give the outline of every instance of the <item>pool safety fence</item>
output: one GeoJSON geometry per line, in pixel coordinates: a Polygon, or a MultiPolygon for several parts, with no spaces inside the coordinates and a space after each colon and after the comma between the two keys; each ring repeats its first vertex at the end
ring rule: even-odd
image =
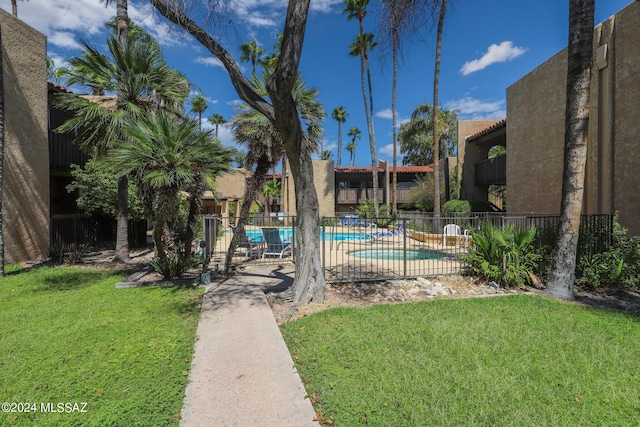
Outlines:
{"type": "MultiPolygon", "coordinates": [[[[558,215],[532,214],[483,214],[450,217],[427,215],[396,219],[363,217],[353,214],[344,214],[331,217],[322,217],[320,221],[320,255],[326,280],[332,282],[401,279],[463,273],[467,268],[463,258],[473,244],[472,231],[478,231],[484,222],[489,222],[500,228],[511,226],[520,229],[535,227],[537,231],[535,245],[552,249],[557,236],[559,220],[558,215]]],[[[295,216],[279,214],[275,216],[256,216],[249,219],[245,228],[246,238],[252,243],[239,246],[234,253],[233,262],[237,266],[246,263],[279,264],[297,261],[296,231],[297,225],[295,216]],[[280,239],[275,242],[267,243],[263,230],[277,228],[280,239]]],[[[579,256],[604,251],[610,246],[613,227],[612,215],[584,215],[582,219],[578,252],[579,256]]],[[[203,233],[211,240],[215,235],[215,242],[204,243],[210,269],[222,268],[233,234],[230,225],[235,223],[233,218],[223,217],[210,217],[203,233]]]]}

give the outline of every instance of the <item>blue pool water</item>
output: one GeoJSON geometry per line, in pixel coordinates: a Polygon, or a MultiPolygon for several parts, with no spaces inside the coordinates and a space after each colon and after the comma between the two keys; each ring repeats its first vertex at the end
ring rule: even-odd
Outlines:
{"type": "MultiPolygon", "coordinates": [[[[320,239],[337,241],[352,240],[371,240],[370,236],[356,232],[352,233],[339,232],[339,233],[324,232],[320,229],[320,239]]],[[[281,228],[278,230],[283,241],[288,242],[292,239],[292,228],[281,228]]],[[[261,230],[247,229],[246,232],[249,238],[256,241],[260,241],[263,237],[261,230]]]]}
{"type": "MultiPolygon", "coordinates": [[[[364,250],[348,251],[348,255],[358,258],[385,260],[404,260],[404,255],[405,251],[401,249],[368,249],[364,250]]],[[[406,250],[406,260],[429,260],[444,258],[446,255],[440,252],[429,250],[406,250]]]]}

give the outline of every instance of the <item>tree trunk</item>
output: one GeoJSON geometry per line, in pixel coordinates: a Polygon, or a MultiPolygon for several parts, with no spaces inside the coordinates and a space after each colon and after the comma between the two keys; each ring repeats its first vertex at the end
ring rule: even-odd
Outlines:
{"type": "Polygon", "coordinates": [[[114,260],[117,261],[127,262],[129,258],[128,229],[128,176],[123,176],[118,178],[118,213],[116,233],[116,246],[114,260]]]}
{"type": "MultiPolygon", "coordinates": [[[[116,233],[116,244],[114,260],[125,262],[129,261],[128,226],[128,177],[124,176],[118,179],[118,215],[116,233]]],[[[117,19],[118,39],[121,45],[128,35],[128,5],[127,0],[117,0],[117,19]]],[[[120,109],[124,102],[122,91],[118,85],[116,105],[120,109]]]]}
{"type": "Polygon", "coordinates": [[[324,302],[326,284],[320,256],[319,223],[319,205],[313,179],[313,167],[310,149],[303,139],[301,122],[292,93],[293,85],[299,61],[310,0],[296,0],[289,3],[285,28],[283,34],[281,54],[275,71],[267,83],[267,89],[272,100],[275,113],[275,125],[283,140],[296,188],[296,208],[297,212],[296,229],[296,272],[293,287],[293,308],[313,302],[324,302]]]}
{"type": "Polygon", "coordinates": [[[433,126],[434,166],[434,207],[433,211],[435,216],[438,217],[441,211],[440,194],[440,184],[439,155],[440,145],[438,133],[438,104],[439,80],[441,53],[442,35],[445,15],[448,0],[442,0],[437,31],[436,56],[435,61],[434,84],[433,120],[433,126]]]}
{"type": "Polygon", "coordinates": [[[5,105],[4,82],[4,74],[2,53],[4,49],[2,43],[2,29],[0,26],[0,278],[4,278],[4,269],[5,265],[4,248],[3,217],[4,207],[3,203],[4,185],[4,180],[3,176],[4,172],[3,163],[5,147],[5,105]]]}
{"type": "Polygon", "coordinates": [[[339,131],[338,138],[338,145],[337,162],[337,166],[340,167],[341,165],[341,160],[342,140],[342,121],[340,118],[338,121],[338,133],[339,131]]]}
{"type": "Polygon", "coordinates": [[[11,0],[12,10],[12,12],[13,16],[17,17],[17,0],[11,0]]]}
{"type": "Polygon", "coordinates": [[[192,246],[195,235],[195,230],[199,216],[201,215],[203,206],[202,199],[205,189],[204,177],[200,173],[196,172],[195,181],[189,192],[189,209],[187,219],[184,241],[184,249],[183,256],[185,259],[191,256],[192,250],[192,246]]]}
{"type": "Polygon", "coordinates": [[[237,237],[244,234],[247,220],[249,216],[251,206],[256,199],[261,188],[263,188],[266,180],[266,174],[272,165],[267,156],[262,156],[257,162],[256,169],[245,188],[245,192],[243,196],[243,202],[240,211],[234,234],[226,255],[224,268],[225,273],[229,273],[231,269],[232,259],[239,242],[237,237]]]}
{"type": "Polygon", "coordinates": [[[397,121],[396,101],[397,89],[397,63],[398,45],[397,14],[394,8],[393,15],[393,24],[394,28],[392,29],[393,71],[392,94],[392,128],[393,150],[392,162],[393,166],[392,176],[391,207],[391,215],[394,220],[397,216],[397,131],[396,127],[397,121]]]}
{"type": "Polygon", "coordinates": [[[574,290],[576,259],[583,199],[589,120],[590,85],[592,62],[595,0],[569,0],[569,36],[566,101],[564,169],[559,230],[549,282],[546,289],[547,294],[558,298],[570,300],[574,298],[574,290]]]}
{"type": "Polygon", "coordinates": [[[278,63],[272,76],[267,83],[269,94],[273,102],[273,106],[253,90],[250,83],[242,74],[233,57],[201,28],[179,10],[168,6],[166,0],[150,0],[151,4],[164,16],[187,31],[220,60],[229,74],[233,85],[241,99],[263,114],[271,121],[282,136],[296,188],[296,200],[298,219],[296,237],[298,244],[296,273],[292,289],[295,295],[294,304],[298,305],[312,301],[323,302],[326,284],[320,258],[318,201],[313,181],[313,173],[310,150],[303,141],[300,120],[291,94],[299,63],[310,0],[290,0],[286,20],[278,63]]]}
{"type": "Polygon", "coordinates": [[[369,64],[368,55],[365,55],[365,60],[369,94],[369,137],[372,162],[372,170],[373,196],[372,200],[374,205],[375,217],[379,218],[379,207],[378,192],[379,186],[378,173],[377,150],[375,137],[374,122],[373,106],[372,85],[369,64]]]}

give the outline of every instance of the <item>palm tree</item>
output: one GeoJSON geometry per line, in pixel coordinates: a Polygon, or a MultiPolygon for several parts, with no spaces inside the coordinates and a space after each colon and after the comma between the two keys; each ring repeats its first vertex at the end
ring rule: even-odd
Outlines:
{"type": "MultiPolygon", "coordinates": [[[[128,231],[128,178],[125,174],[118,179],[118,214],[116,234],[116,246],[114,259],[125,262],[129,260],[128,231]]],[[[128,44],[128,29],[129,25],[128,10],[128,0],[100,0],[107,7],[115,1],[116,3],[116,33],[118,42],[122,45],[128,44]]],[[[124,84],[122,78],[117,80],[118,84],[116,94],[116,109],[121,109],[125,102],[126,95],[123,88],[124,84]]]]}
{"type": "Polygon", "coordinates": [[[342,139],[342,124],[346,122],[346,118],[350,115],[346,111],[345,107],[339,106],[333,109],[332,118],[338,122],[338,141],[337,154],[338,152],[337,159],[337,166],[341,166],[341,161],[342,139]]]}
{"type": "Polygon", "coordinates": [[[214,125],[215,125],[215,136],[217,140],[218,138],[218,133],[219,125],[226,123],[226,121],[222,115],[218,114],[214,114],[209,117],[209,122],[214,125]]]}
{"type": "Polygon", "coordinates": [[[368,52],[378,44],[373,41],[373,34],[364,32],[363,20],[367,13],[366,9],[370,0],[344,0],[345,8],[342,14],[347,14],[347,19],[350,20],[357,17],[359,24],[359,33],[356,35],[354,43],[350,45],[350,56],[359,56],[361,61],[361,79],[362,89],[371,153],[372,170],[373,192],[373,202],[376,218],[379,214],[378,193],[378,170],[375,137],[373,114],[373,104],[372,87],[368,57],[368,52]],[[368,87],[368,92],[365,84],[365,70],[367,75],[368,87]]]}
{"type": "Polygon", "coordinates": [[[255,74],[256,70],[256,65],[265,50],[257,44],[255,39],[249,42],[245,42],[240,45],[241,55],[240,61],[245,62],[251,61],[252,66],[252,74],[255,74]]]}
{"type": "Polygon", "coordinates": [[[323,160],[332,160],[333,156],[333,154],[330,150],[326,150],[322,152],[321,155],[320,159],[323,160]]]}
{"type": "Polygon", "coordinates": [[[440,140],[438,144],[434,144],[433,119],[434,110],[431,104],[424,103],[417,106],[413,112],[410,121],[402,125],[399,132],[400,152],[404,154],[403,164],[410,165],[427,165],[434,162],[434,152],[437,148],[446,152],[450,149],[449,144],[452,140],[454,136],[457,119],[457,114],[453,111],[438,109],[439,118],[438,123],[439,128],[437,133],[440,140]]]}
{"type": "Polygon", "coordinates": [[[207,106],[207,102],[205,97],[198,95],[193,97],[190,101],[191,108],[191,112],[194,112],[198,114],[199,129],[202,130],[202,113],[206,110],[207,106]]]}
{"type": "Polygon", "coordinates": [[[574,299],[575,267],[584,189],[584,182],[589,123],[590,87],[592,63],[595,0],[569,0],[569,34],[566,103],[564,168],[560,220],[559,229],[551,271],[546,293],[557,298],[574,299]]]}
{"type": "MultiPolygon", "coordinates": [[[[117,89],[116,105],[114,110],[113,97],[95,97],[90,100],[71,94],[61,94],[57,102],[60,108],[73,112],[73,116],[56,130],[63,132],[75,132],[79,130],[76,140],[84,151],[95,157],[102,155],[112,146],[128,138],[122,129],[127,122],[137,120],[146,112],[160,109],[179,112],[189,93],[189,82],[182,74],[170,68],[163,59],[159,45],[151,36],[141,30],[123,38],[122,42],[114,35],[107,40],[109,54],[105,55],[89,44],[83,43],[84,48],[81,56],[69,60],[71,66],[67,71],[69,81],[94,91],[97,86],[110,93],[117,89]]],[[[118,181],[118,217],[116,251],[115,258],[125,262],[128,258],[128,179],[122,175],[118,181]]]]}
{"type": "MultiPolygon", "coordinates": [[[[433,141],[439,141],[438,132],[438,102],[439,82],[440,64],[441,54],[442,36],[445,14],[448,0],[442,0],[438,23],[437,32],[436,53],[435,60],[434,83],[434,91],[433,112],[432,116],[433,120],[433,141]]],[[[434,215],[439,216],[440,214],[440,184],[439,161],[439,148],[434,150],[434,215]]]]}
{"type": "Polygon", "coordinates": [[[350,166],[353,168],[354,164],[356,145],[356,139],[361,139],[361,133],[360,129],[356,127],[351,127],[348,132],[347,135],[351,137],[352,141],[347,145],[346,150],[350,152],[350,166]]]}
{"type": "Polygon", "coordinates": [[[230,169],[231,152],[214,140],[209,132],[201,132],[194,120],[185,119],[177,120],[175,116],[160,112],[144,114],[138,121],[128,123],[123,127],[130,139],[121,141],[104,156],[102,161],[119,175],[130,175],[140,186],[151,193],[152,213],[154,224],[153,234],[162,274],[167,278],[172,278],[173,272],[169,266],[164,238],[169,221],[175,218],[181,191],[190,191],[189,200],[192,208],[186,226],[183,256],[191,256],[191,244],[193,240],[196,219],[201,210],[201,202],[206,182],[211,182],[215,176],[230,169]]]}
{"type": "Polygon", "coordinates": [[[5,264],[4,249],[3,218],[4,208],[3,204],[4,186],[4,172],[3,163],[5,148],[5,104],[4,81],[4,74],[2,52],[2,28],[0,28],[0,278],[4,278],[4,270],[5,264]]]}

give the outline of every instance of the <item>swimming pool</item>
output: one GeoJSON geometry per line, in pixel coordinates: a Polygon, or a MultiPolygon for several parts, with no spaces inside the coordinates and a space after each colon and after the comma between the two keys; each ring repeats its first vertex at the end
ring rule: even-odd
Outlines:
{"type": "MultiPolygon", "coordinates": [[[[349,240],[366,241],[371,240],[371,236],[362,233],[354,232],[351,233],[347,232],[341,232],[333,233],[320,230],[320,239],[328,241],[332,240],[335,241],[342,241],[349,240]]],[[[263,237],[262,231],[258,229],[247,229],[246,232],[249,239],[256,241],[262,241],[263,237]]],[[[291,228],[279,228],[279,233],[283,241],[287,242],[291,241],[293,233],[291,228]]]]}
{"type": "MultiPolygon", "coordinates": [[[[384,260],[405,260],[405,251],[401,249],[368,249],[364,250],[348,251],[348,255],[358,258],[384,260]]],[[[419,250],[406,250],[406,259],[410,261],[413,260],[432,260],[444,258],[447,254],[431,250],[417,249],[419,250]]]]}

